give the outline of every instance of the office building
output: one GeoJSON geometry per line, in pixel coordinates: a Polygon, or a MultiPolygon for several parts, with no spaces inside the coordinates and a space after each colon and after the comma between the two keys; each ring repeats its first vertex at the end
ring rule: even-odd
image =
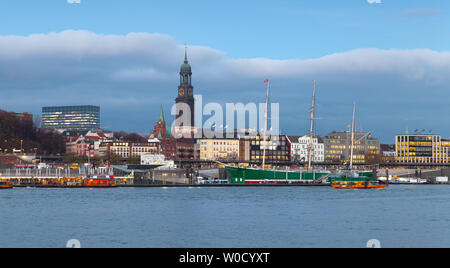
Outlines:
{"type": "MultiPolygon", "coordinates": [[[[324,137],[325,153],[325,163],[338,165],[349,164],[350,162],[352,138],[352,134],[349,130],[348,132],[333,132],[324,137]]],[[[354,138],[353,155],[353,164],[375,164],[381,162],[380,147],[380,140],[371,138],[371,133],[361,132],[355,132],[354,138]]]]}
{"type": "Polygon", "coordinates": [[[259,164],[263,162],[264,156],[264,149],[265,151],[265,160],[266,164],[278,164],[289,163],[291,160],[291,145],[289,139],[284,135],[277,136],[267,136],[265,142],[262,136],[242,137],[240,138],[239,151],[239,161],[247,161],[259,164]]]}
{"type": "Polygon", "coordinates": [[[395,162],[401,163],[440,164],[446,164],[450,163],[450,157],[449,153],[450,149],[450,140],[442,139],[440,135],[413,134],[413,135],[405,134],[407,135],[396,135],[396,151],[395,162]]]}
{"type": "Polygon", "coordinates": [[[85,106],[72,106],[50,107],[42,107],[42,128],[47,129],[54,129],[64,131],[87,131],[100,128],[100,107],[87,105],[85,106]]]}

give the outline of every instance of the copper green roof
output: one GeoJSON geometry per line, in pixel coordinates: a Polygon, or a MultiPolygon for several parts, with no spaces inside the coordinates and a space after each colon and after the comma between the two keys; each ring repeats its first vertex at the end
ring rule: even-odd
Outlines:
{"type": "Polygon", "coordinates": [[[163,107],[161,104],[160,110],[159,121],[164,122],[165,122],[164,114],[163,107]]]}

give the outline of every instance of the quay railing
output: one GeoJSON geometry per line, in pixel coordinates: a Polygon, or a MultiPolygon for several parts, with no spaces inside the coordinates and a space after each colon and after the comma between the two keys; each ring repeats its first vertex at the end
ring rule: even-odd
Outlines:
{"type": "Polygon", "coordinates": [[[80,169],[72,169],[68,168],[64,169],[54,169],[50,168],[40,169],[14,168],[10,169],[0,169],[0,178],[53,178],[76,177],[86,177],[89,175],[103,175],[108,176],[113,174],[111,169],[106,169],[102,168],[100,169],[96,168],[80,169]]]}

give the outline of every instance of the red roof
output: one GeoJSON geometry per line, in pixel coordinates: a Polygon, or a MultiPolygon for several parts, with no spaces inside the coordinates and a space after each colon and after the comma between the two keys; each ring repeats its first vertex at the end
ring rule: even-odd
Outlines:
{"type": "Polygon", "coordinates": [[[101,138],[100,137],[92,136],[86,136],[85,139],[90,140],[100,140],[101,138]]]}

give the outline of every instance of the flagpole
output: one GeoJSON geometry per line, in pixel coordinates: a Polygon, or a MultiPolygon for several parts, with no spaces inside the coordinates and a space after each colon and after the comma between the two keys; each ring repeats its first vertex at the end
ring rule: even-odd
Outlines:
{"type": "Polygon", "coordinates": [[[314,86],[312,101],[311,113],[310,116],[311,116],[310,121],[310,131],[309,136],[310,142],[309,140],[308,155],[308,170],[311,170],[312,165],[313,151],[314,144],[313,141],[314,121],[315,106],[316,88],[316,80],[313,80],[314,86]]]}

